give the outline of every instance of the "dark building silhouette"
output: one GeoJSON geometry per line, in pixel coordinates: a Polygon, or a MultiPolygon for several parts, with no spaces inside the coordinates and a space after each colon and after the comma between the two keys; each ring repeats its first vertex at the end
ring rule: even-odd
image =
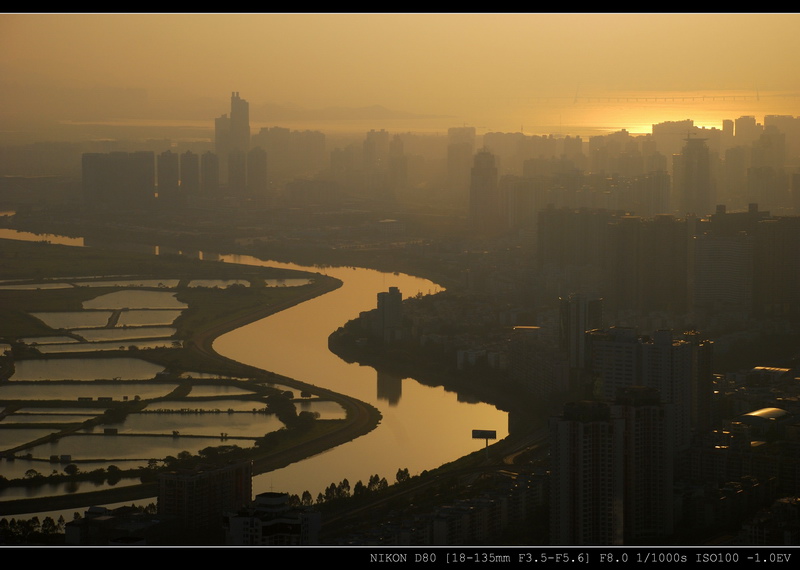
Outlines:
{"type": "Polygon", "coordinates": [[[494,154],[484,149],[476,153],[471,173],[470,185],[468,225],[470,229],[480,235],[492,235],[498,233],[501,224],[498,185],[498,171],[494,154]]]}
{"type": "Polygon", "coordinates": [[[797,262],[800,251],[800,217],[777,217],[759,221],[756,227],[754,260],[754,309],[760,317],[792,317],[800,315],[800,267],[797,262]]]}
{"type": "Polygon", "coordinates": [[[230,127],[230,135],[229,139],[231,151],[240,151],[246,153],[250,150],[250,131],[249,104],[246,100],[241,99],[238,92],[233,92],[231,98],[230,127]]]}
{"type": "Polygon", "coordinates": [[[592,295],[573,294],[559,299],[559,347],[567,357],[570,368],[581,368],[585,366],[587,357],[586,348],[586,331],[603,328],[603,299],[592,295]]]}
{"type": "Polygon", "coordinates": [[[673,478],[674,451],[672,435],[670,408],[661,403],[658,391],[649,387],[635,386],[621,390],[611,408],[611,417],[624,419],[624,462],[622,478],[624,482],[623,531],[625,544],[652,544],[673,535],[673,478]]]}
{"type": "Polygon", "coordinates": [[[375,326],[376,334],[382,339],[387,342],[401,338],[402,334],[403,316],[402,294],[397,287],[390,287],[387,292],[381,292],[377,294],[377,305],[375,326]]]}
{"type": "Polygon", "coordinates": [[[269,197],[268,163],[268,159],[266,151],[257,145],[249,151],[247,157],[247,194],[252,197],[265,200],[269,197]]]}
{"type": "Polygon", "coordinates": [[[180,189],[185,203],[189,202],[197,199],[200,192],[200,156],[192,151],[187,151],[180,155],[180,189]]]}
{"type": "Polygon", "coordinates": [[[633,386],[645,386],[658,390],[662,403],[674,409],[674,444],[677,451],[688,448],[697,425],[693,425],[692,418],[696,418],[702,413],[700,406],[708,405],[712,388],[712,375],[713,343],[702,339],[693,331],[684,335],[677,335],[669,330],[658,330],[650,336],[638,335],[635,329],[624,327],[613,327],[609,329],[587,331],[588,359],[588,369],[595,382],[596,396],[608,402],[614,402],[620,390],[633,386]]]}
{"type": "Polygon", "coordinates": [[[180,185],[180,164],[179,155],[169,150],[160,153],[157,157],[157,191],[159,204],[164,207],[172,208],[183,204],[180,185]]]}
{"type": "Polygon", "coordinates": [[[714,211],[715,199],[714,182],[712,178],[712,169],[710,152],[705,138],[694,138],[689,135],[681,154],[674,156],[674,185],[678,201],[678,205],[682,214],[692,214],[698,217],[709,215],[714,211]]]}
{"type": "Polygon", "coordinates": [[[247,156],[246,152],[237,149],[230,152],[227,156],[227,169],[228,171],[226,195],[240,198],[245,196],[247,192],[247,156]]]}
{"type": "Polygon", "coordinates": [[[615,402],[583,401],[566,403],[561,416],[551,418],[549,423],[551,464],[550,491],[550,545],[597,545],[646,544],[669,537],[673,531],[673,468],[674,456],[672,420],[669,407],[660,402],[658,391],[653,388],[635,386],[621,389],[615,402]]]}
{"type": "Polygon", "coordinates": [[[155,157],[153,152],[139,150],[139,152],[86,153],[82,155],[82,180],[85,204],[90,208],[130,208],[139,209],[152,207],[155,197],[155,157]]]}
{"type": "Polygon", "coordinates": [[[582,401],[565,404],[562,416],[550,418],[550,545],[623,545],[623,534],[625,483],[624,476],[625,420],[612,418],[608,404],[594,401],[582,401]]]}
{"type": "Polygon", "coordinates": [[[219,158],[221,180],[227,182],[230,194],[237,196],[243,195],[246,189],[246,159],[250,146],[249,102],[240,98],[238,91],[231,94],[231,107],[230,116],[224,114],[215,120],[215,151],[219,158]]]}
{"type": "Polygon", "coordinates": [[[690,220],[675,218],[669,215],[659,215],[652,219],[646,219],[636,216],[621,216],[607,226],[605,261],[605,289],[612,313],[621,316],[634,314],[643,315],[653,311],[659,311],[679,314],[687,312],[689,293],[688,286],[689,250],[692,227],[690,220]]]}
{"type": "Polygon", "coordinates": [[[319,533],[321,525],[321,513],[306,507],[294,507],[289,503],[290,496],[284,493],[266,492],[257,495],[251,505],[225,516],[225,525],[226,545],[248,546],[299,546],[319,544],[319,533]]]}
{"type": "Polygon", "coordinates": [[[278,187],[297,177],[308,177],[318,174],[326,165],[326,135],[319,131],[295,131],[281,127],[260,128],[260,131],[251,138],[251,147],[258,146],[264,150],[269,158],[269,175],[270,183],[278,187]]]}
{"type": "Polygon", "coordinates": [[[162,517],[173,520],[185,529],[207,530],[223,528],[223,516],[228,511],[234,511],[248,506],[252,498],[252,462],[247,460],[222,466],[200,465],[190,468],[160,473],[158,479],[158,514],[162,517]]]}
{"type": "Polygon", "coordinates": [[[218,155],[209,151],[201,155],[200,164],[200,194],[203,200],[209,200],[218,198],[220,193],[220,167],[218,155]]]}
{"type": "Polygon", "coordinates": [[[473,162],[473,156],[475,147],[476,129],[472,127],[453,127],[448,130],[447,163],[447,183],[450,202],[461,208],[467,209],[469,201],[470,172],[473,162]]]}

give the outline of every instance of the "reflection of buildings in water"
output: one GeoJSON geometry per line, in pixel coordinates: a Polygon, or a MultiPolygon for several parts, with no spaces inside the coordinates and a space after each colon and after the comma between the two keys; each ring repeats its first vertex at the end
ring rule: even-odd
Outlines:
{"type": "Polygon", "coordinates": [[[377,395],[378,399],[387,401],[392,406],[398,405],[402,392],[402,377],[384,372],[377,371],[377,395]]]}
{"type": "Polygon", "coordinates": [[[115,240],[106,234],[101,237],[84,237],[84,246],[101,249],[139,253],[149,254],[151,255],[156,254],[156,246],[119,240],[115,240]]]}
{"type": "Polygon", "coordinates": [[[461,403],[477,404],[481,402],[480,398],[474,395],[457,392],[457,401],[461,403]]]}

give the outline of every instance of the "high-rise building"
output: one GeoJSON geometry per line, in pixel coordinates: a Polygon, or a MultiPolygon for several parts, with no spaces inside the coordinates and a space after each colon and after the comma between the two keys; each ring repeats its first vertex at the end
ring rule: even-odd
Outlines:
{"type": "Polygon", "coordinates": [[[710,363],[713,356],[713,342],[700,339],[695,332],[686,338],[674,335],[672,331],[666,330],[657,331],[650,336],[640,336],[631,328],[613,327],[609,329],[589,331],[587,335],[589,370],[596,382],[596,395],[608,402],[613,402],[621,390],[634,386],[645,386],[658,390],[662,403],[674,407],[674,432],[673,439],[676,451],[685,449],[690,445],[693,427],[692,418],[696,417],[698,406],[710,397],[712,369],[710,363]]]}
{"type": "Polygon", "coordinates": [[[753,313],[753,299],[754,235],[744,232],[728,234],[711,230],[694,236],[692,241],[693,245],[691,272],[691,308],[695,323],[699,326],[738,326],[746,323],[753,313]]]}
{"type": "Polygon", "coordinates": [[[470,169],[472,165],[475,146],[476,131],[475,127],[453,127],[448,130],[447,165],[447,177],[450,202],[462,208],[468,207],[468,200],[470,181],[470,169]]]}
{"type": "Polygon", "coordinates": [[[754,309],[760,316],[775,317],[784,317],[800,315],[800,271],[797,260],[800,255],[800,217],[788,216],[761,220],[756,226],[754,260],[755,258],[753,287],[754,293],[754,309]]]}
{"type": "Polygon", "coordinates": [[[624,491],[623,523],[625,544],[650,544],[673,534],[673,474],[674,452],[672,441],[671,416],[671,406],[662,405],[657,389],[635,386],[621,390],[611,408],[611,417],[624,419],[623,453],[624,457],[623,475],[624,491]]]}
{"type": "Polygon", "coordinates": [[[180,188],[180,164],[179,155],[169,150],[160,153],[157,157],[157,189],[159,202],[162,206],[175,207],[181,203],[180,188]]]}
{"type": "Polygon", "coordinates": [[[293,131],[287,128],[279,127],[266,127],[261,129],[251,138],[251,147],[258,146],[264,150],[269,158],[269,176],[271,183],[279,186],[300,176],[307,176],[315,174],[324,168],[326,163],[326,139],[325,134],[319,131],[293,131]]]}
{"type": "Polygon", "coordinates": [[[365,169],[384,168],[388,159],[390,140],[389,133],[383,129],[377,131],[373,129],[367,132],[363,145],[363,157],[365,169]]]}
{"type": "Polygon", "coordinates": [[[215,151],[219,158],[221,179],[227,182],[230,187],[229,193],[236,195],[242,195],[246,188],[246,157],[250,147],[249,103],[240,97],[238,92],[233,92],[231,96],[231,106],[230,117],[226,113],[215,120],[215,151]]]}
{"type": "Polygon", "coordinates": [[[160,516],[175,520],[182,528],[202,530],[223,528],[223,516],[228,511],[234,511],[248,506],[252,498],[252,462],[248,460],[220,466],[207,466],[199,465],[189,469],[182,469],[160,473],[157,508],[160,516]]]}
{"type": "Polygon", "coordinates": [[[752,145],[750,167],[747,172],[747,192],[748,202],[756,202],[766,209],[776,211],[784,209],[788,210],[791,205],[789,188],[790,182],[786,172],[786,135],[773,125],[765,128],[758,139],[752,145]]]}
{"type": "Polygon", "coordinates": [[[715,200],[714,182],[712,176],[711,158],[709,149],[706,143],[707,139],[688,136],[685,140],[686,144],[680,154],[674,157],[674,186],[678,204],[681,214],[692,214],[698,217],[709,215],[714,212],[715,200]]]}
{"type": "Polygon", "coordinates": [[[220,186],[220,167],[218,154],[208,151],[201,156],[200,171],[200,191],[202,198],[206,200],[218,198],[220,186]]]}
{"type": "Polygon", "coordinates": [[[238,92],[233,92],[231,98],[230,127],[230,150],[246,153],[250,150],[250,131],[249,104],[246,100],[241,99],[238,92]]]}
{"type": "Polygon", "coordinates": [[[249,196],[263,199],[267,198],[269,193],[268,174],[268,160],[266,151],[257,145],[249,151],[247,157],[247,192],[249,196]]]}
{"type": "Polygon", "coordinates": [[[391,201],[389,178],[388,162],[390,141],[388,132],[382,129],[378,131],[372,130],[368,132],[362,145],[363,175],[362,187],[367,197],[381,201],[391,201]]]}
{"type": "Polygon", "coordinates": [[[475,155],[471,174],[468,223],[471,230],[480,235],[490,235],[496,233],[500,228],[500,210],[498,188],[498,172],[494,155],[486,149],[482,149],[475,155]]]}
{"type": "Polygon", "coordinates": [[[762,125],[756,122],[756,118],[753,116],[741,116],[735,120],[735,130],[734,134],[736,143],[738,145],[749,145],[756,141],[762,132],[762,125]]]}
{"type": "Polygon", "coordinates": [[[403,139],[398,135],[394,135],[389,145],[387,185],[386,199],[392,201],[396,200],[399,194],[405,190],[408,184],[408,158],[404,152],[404,146],[403,139]]]}
{"type": "Polygon", "coordinates": [[[215,140],[214,151],[218,157],[219,163],[220,180],[227,183],[228,175],[228,156],[232,150],[231,136],[230,118],[227,113],[215,119],[215,140]]]}
{"type": "Polygon", "coordinates": [[[548,397],[556,393],[564,393],[567,388],[563,365],[552,357],[557,350],[554,335],[550,335],[539,326],[514,326],[509,341],[509,351],[508,374],[509,380],[525,388],[528,392],[544,397],[548,397]]]}
{"type": "Polygon", "coordinates": [[[200,156],[192,151],[187,151],[180,155],[180,188],[185,201],[196,200],[200,191],[200,156]]]}
{"type": "Polygon", "coordinates": [[[606,249],[604,253],[606,297],[610,314],[616,315],[621,322],[643,326],[647,323],[628,322],[654,311],[677,315],[685,313],[688,305],[688,285],[690,221],[664,214],[648,220],[637,216],[623,216],[607,225],[606,249]]]}
{"type": "Polygon", "coordinates": [[[671,407],[660,402],[657,389],[636,386],[622,389],[613,403],[582,401],[565,404],[562,416],[550,418],[550,533],[552,545],[602,545],[643,544],[670,536],[673,531],[672,495],[674,450],[672,442],[671,407]]]}
{"type": "Polygon", "coordinates": [[[238,197],[242,197],[246,195],[247,185],[247,154],[239,150],[232,150],[227,156],[227,168],[228,172],[227,185],[227,195],[238,197]]]}
{"type": "Polygon", "coordinates": [[[377,293],[377,305],[375,325],[375,332],[377,336],[387,342],[399,339],[402,335],[403,315],[402,295],[400,291],[397,287],[390,287],[388,291],[377,293]]]}
{"type": "Polygon", "coordinates": [[[140,151],[136,152],[86,153],[82,155],[82,181],[85,203],[88,208],[148,208],[153,205],[155,197],[155,156],[153,152],[140,151]]]}
{"type": "Polygon", "coordinates": [[[603,299],[597,296],[580,294],[572,294],[565,297],[560,298],[559,341],[560,348],[567,356],[569,368],[585,368],[587,358],[586,345],[586,331],[603,328],[603,299]]]}
{"type": "Polygon", "coordinates": [[[625,464],[625,418],[613,419],[606,403],[594,401],[582,401],[565,404],[562,416],[550,418],[550,545],[623,545],[625,481],[623,476],[625,464]]]}

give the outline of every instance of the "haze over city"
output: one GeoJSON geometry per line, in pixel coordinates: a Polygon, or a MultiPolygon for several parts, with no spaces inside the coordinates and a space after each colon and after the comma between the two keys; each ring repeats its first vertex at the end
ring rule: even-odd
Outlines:
{"type": "Polygon", "coordinates": [[[325,118],[324,109],[382,106],[404,120],[392,122],[393,128],[430,130],[465,124],[489,131],[524,131],[530,134],[581,134],[589,129],[644,131],[654,122],[692,118],[698,125],[719,127],[722,119],[743,115],[786,114],[800,95],[799,56],[796,46],[797,14],[525,14],[284,14],[8,14],[0,16],[0,76],[4,124],[51,118],[61,120],[204,120],[231,89],[248,94],[254,123],[301,117],[325,118]]]}
{"type": "MultiPolygon", "coordinates": [[[[740,562],[738,547],[800,545],[800,74],[799,14],[460,13],[0,14],[0,545],[377,546],[369,562],[407,561],[385,546],[536,546],[543,554],[482,552],[482,562],[548,561],[546,547],[669,547],[670,561],[740,562]],[[714,559],[702,560],[701,549],[714,546],[714,559]]],[[[557,556],[586,563],[588,553],[564,549],[557,556]]],[[[767,549],[746,559],[775,561],[767,549]]],[[[627,549],[602,554],[626,562],[627,549]]]]}

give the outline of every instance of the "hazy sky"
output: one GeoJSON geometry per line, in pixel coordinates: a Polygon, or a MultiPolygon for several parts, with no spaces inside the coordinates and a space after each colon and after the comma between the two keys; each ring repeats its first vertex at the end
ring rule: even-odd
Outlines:
{"type": "Polygon", "coordinates": [[[763,103],[776,93],[800,94],[800,14],[524,14],[0,14],[0,86],[5,107],[26,106],[19,93],[45,87],[51,95],[89,87],[144,88],[151,102],[206,97],[225,100],[234,90],[253,103],[289,103],[305,107],[380,105],[414,113],[455,115],[467,122],[500,120],[541,121],[542,112],[569,113],[587,98],[633,93],[690,92],[694,94],[730,93],[759,94],[763,103]],[[541,101],[542,96],[560,98],[557,106],[541,101]]]}

